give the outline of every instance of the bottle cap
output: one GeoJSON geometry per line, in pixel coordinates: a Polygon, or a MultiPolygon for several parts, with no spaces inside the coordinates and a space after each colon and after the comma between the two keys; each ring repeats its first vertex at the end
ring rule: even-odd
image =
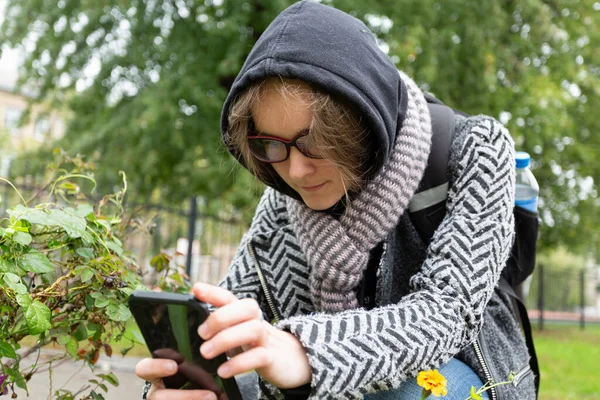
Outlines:
{"type": "Polygon", "coordinates": [[[530,155],[526,152],[519,151],[515,153],[516,168],[525,168],[529,166],[530,162],[530,155]]]}

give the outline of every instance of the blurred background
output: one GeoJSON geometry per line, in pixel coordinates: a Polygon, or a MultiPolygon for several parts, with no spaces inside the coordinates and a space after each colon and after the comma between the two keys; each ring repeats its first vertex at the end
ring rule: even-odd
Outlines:
{"type": "MultiPolygon", "coordinates": [[[[219,116],[224,97],[251,48],[271,20],[293,0],[112,0],[80,1],[0,0],[0,176],[10,179],[25,194],[39,190],[57,147],[71,155],[82,154],[96,167],[97,193],[110,193],[122,184],[119,171],[125,171],[129,182],[128,209],[151,227],[148,234],[129,238],[128,246],[143,267],[148,285],[156,276],[148,260],[161,249],[179,258],[193,280],[216,282],[223,275],[249,222],[263,187],[237,166],[220,143],[219,116]]],[[[322,0],[363,20],[377,35],[381,49],[422,87],[446,103],[469,114],[488,114],[500,120],[510,131],[518,149],[532,154],[532,169],[540,185],[540,215],[542,223],[536,272],[529,283],[527,304],[534,322],[542,375],[542,399],[600,399],[597,359],[600,355],[600,200],[598,193],[600,171],[600,2],[592,0],[370,0],[322,0]]],[[[1,184],[0,214],[15,203],[16,196],[8,185],[1,184]]]]}

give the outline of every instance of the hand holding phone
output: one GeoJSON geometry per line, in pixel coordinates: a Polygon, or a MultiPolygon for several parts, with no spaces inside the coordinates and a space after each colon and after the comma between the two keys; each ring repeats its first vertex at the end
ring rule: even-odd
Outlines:
{"type": "Polygon", "coordinates": [[[151,382],[156,382],[159,378],[166,389],[176,389],[203,390],[212,392],[220,399],[239,400],[241,397],[234,378],[223,379],[216,374],[217,368],[228,360],[224,354],[220,354],[208,360],[201,356],[199,348],[204,341],[197,333],[199,327],[209,315],[208,307],[198,301],[191,295],[157,292],[135,291],[129,299],[129,307],[139,327],[153,358],[163,361],[172,360],[175,364],[174,373],[170,374],[166,370],[156,371],[174,363],[164,363],[142,364],[135,368],[139,375],[149,377],[151,382]],[[154,365],[154,372],[149,368],[154,365]]]}
{"type": "MultiPolygon", "coordinates": [[[[194,299],[217,308],[214,312],[198,320],[204,319],[195,335],[201,338],[200,354],[205,361],[217,362],[216,370],[224,382],[238,374],[254,370],[265,380],[282,389],[299,387],[311,382],[312,374],[306,351],[298,339],[293,334],[278,329],[262,319],[262,313],[257,302],[252,299],[237,299],[233,293],[223,288],[197,282],[193,288],[194,299]],[[217,360],[225,354],[240,348],[244,350],[223,363],[217,360]]],[[[167,371],[167,366],[179,367],[176,361],[157,358],[142,360],[136,368],[136,375],[151,382],[159,380],[152,390],[170,400],[190,398],[175,390],[162,388],[164,377],[173,375],[167,371]]],[[[152,316],[144,318],[153,320],[152,316]]],[[[190,330],[190,336],[194,336],[190,330]]],[[[230,391],[226,390],[228,396],[230,391]]],[[[165,346],[155,348],[160,349],[165,346]]]]}

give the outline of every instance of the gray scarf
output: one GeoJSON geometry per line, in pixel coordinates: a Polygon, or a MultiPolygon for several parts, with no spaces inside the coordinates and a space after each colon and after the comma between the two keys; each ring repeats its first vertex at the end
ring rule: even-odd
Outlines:
{"type": "Polygon", "coordinates": [[[312,210],[302,202],[288,197],[287,208],[294,231],[311,267],[310,280],[312,298],[316,311],[335,312],[359,307],[355,291],[369,260],[369,251],[382,241],[396,226],[400,217],[407,207],[410,199],[416,190],[426,167],[431,145],[431,127],[429,111],[422,93],[414,82],[404,74],[400,73],[408,91],[408,105],[405,119],[396,137],[394,147],[386,164],[347,207],[344,213],[338,220],[329,214],[312,210]]]}

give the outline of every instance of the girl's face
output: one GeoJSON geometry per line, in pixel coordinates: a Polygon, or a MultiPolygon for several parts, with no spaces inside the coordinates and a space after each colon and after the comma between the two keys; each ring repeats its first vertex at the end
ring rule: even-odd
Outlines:
{"type": "MultiPolygon", "coordinates": [[[[345,193],[345,189],[339,169],[334,163],[325,159],[315,159],[304,156],[296,147],[291,147],[288,159],[282,162],[272,164],[275,171],[291,188],[298,192],[307,206],[315,210],[324,210],[330,208],[340,200],[345,193]]],[[[252,112],[256,134],[276,137],[286,140],[292,140],[299,136],[310,127],[312,116],[310,108],[310,99],[300,95],[283,98],[276,85],[267,83],[263,88],[264,91],[259,102],[253,107],[252,112]]],[[[311,91],[309,86],[300,82],[299,85],[306,87],[307,94],[311,91]]]]}

